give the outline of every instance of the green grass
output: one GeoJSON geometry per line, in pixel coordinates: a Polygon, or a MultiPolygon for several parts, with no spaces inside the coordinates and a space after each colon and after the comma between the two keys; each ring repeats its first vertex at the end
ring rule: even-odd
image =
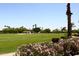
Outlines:
{"type": "Polygon", "coordinates": [[[53,38],[57,37],[55,38],[59,37],[60,39],[60,37],[66,35],[63,33],[57,34],[53,34],[52,33],[48,34],[26,34],[22,35],[14,34],[0,34],[0,54],[13,52],[17,50],[17,47],[23,44],[35,43],[42,42],[46,42],[44,41],[49,42],[50,42],[52,37],[53,38]]]}

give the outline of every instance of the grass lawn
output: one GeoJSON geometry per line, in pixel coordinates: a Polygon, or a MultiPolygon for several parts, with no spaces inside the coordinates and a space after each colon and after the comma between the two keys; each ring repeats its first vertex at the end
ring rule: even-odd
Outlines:
{"type": "Polygon", "coordinates": [[[46,42],[44,41],[48,42],[51,41],[51,38],[54,38],[57,37],[55,38],[60,37],[66,35],[64,33],[54,34],[50,33],[48,34],[0,34],[0,54],[13,52],[17,50],[17,47],[23,44],[35,43],[42,42],[46,42]]]}

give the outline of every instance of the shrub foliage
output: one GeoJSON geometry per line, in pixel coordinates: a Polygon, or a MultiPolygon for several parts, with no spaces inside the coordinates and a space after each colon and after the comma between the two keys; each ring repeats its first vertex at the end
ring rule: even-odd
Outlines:
{"type": "Polygon", "coordinates": [[[18,56],[69,56],[73,55],[71,56],[79,54],[79,38],[72,38],[70,39],[66,39],[68,40],[63,39],[65,40],[61,39],[57,42],[53,43],[55,42],[45,43],[40,43],[25,45],[23,45],[18,48],[16,54],[18,56]]]}

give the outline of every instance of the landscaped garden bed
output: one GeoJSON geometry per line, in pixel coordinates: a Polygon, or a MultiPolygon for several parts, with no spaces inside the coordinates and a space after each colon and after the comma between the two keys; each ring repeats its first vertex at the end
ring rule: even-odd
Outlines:
{"type": "Polygon", "coordinates": [[[69,38],[71,39],[66,39],[62,40],[64,39],[59,39],[59,41],[58,42],[54,42],[52,41],[48,43],[46,42],[41,43],[37,43],[33,44],[23,45],[19,47],[18,48],[16,54],[18,56],[71,56],[78,55],[79,53],[79,38],[69,38]]]}

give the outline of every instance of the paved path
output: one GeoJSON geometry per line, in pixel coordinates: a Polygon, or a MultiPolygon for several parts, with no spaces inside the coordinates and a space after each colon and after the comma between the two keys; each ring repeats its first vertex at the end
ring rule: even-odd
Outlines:
{"type": "Polygon", "coordinates": [[[14,56],[15,54],[15,52],[11,52],[13,53],[1,54],[0,56],[14,56]]]}

